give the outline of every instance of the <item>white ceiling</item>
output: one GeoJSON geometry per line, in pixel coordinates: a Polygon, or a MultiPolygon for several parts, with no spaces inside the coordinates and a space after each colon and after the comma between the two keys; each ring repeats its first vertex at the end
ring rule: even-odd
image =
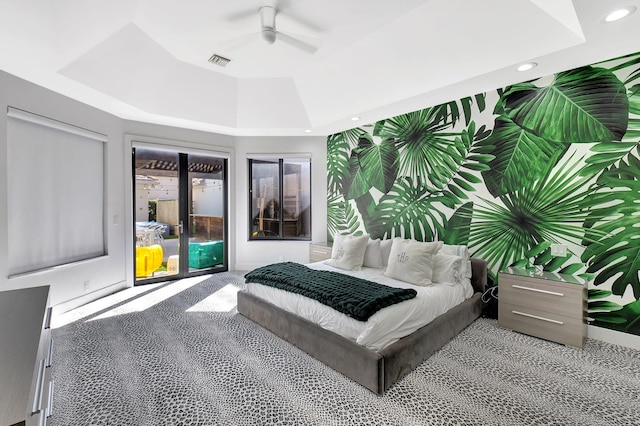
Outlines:
{"type": "Polygon", "coordinates": [[[0,0],[0,69],[127,119],[145,121],[237,135],[304,135],[304,129],[311,129],[311,135],[326,135],[354,127],[351,116],[359,116],[366,123],[560,71],[640,51],[640,16],[638,12],[618,22],[604,25],[602,18],[614,7],[633,5],[640,9],[639,0],[242,0],[0,0]],[[266,5],[277,8],[276,29],[284,34],[271,45],[261,38],[259,8],[266,5]],[[207,62],[214,52],[232,60],[225,68],[207,62]],[[527,73],[514,72],[515,67],[523,61],[535,61],[540,65],[527,73]],[[299,47],[303,45],[318,47],[313,53],[299,47]]]}

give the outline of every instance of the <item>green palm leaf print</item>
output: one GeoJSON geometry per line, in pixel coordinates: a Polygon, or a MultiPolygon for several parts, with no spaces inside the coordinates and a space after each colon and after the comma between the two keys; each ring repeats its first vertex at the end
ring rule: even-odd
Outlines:
{"type": "Polygon", "coordinates": [[[550,85],[538,87],[533,83],[523,83],[509,87],[504,93],[501,100],[504,114],[521,127],[547,140],[562,143],[581,143],[608,142],[621,139],[626,132],[629,108],[626,89],[622,82],[608,69],[588,66],[556,74],[554,81],[550,85]]]}
{"type": "Polygon", "coordinates": [[[591,206],[584,226],[587,230],[583,244],[587,246],[581,259],[589,264],[588,272],[597,272],[594,284],[599,285],[610,279],[614,279],[612,286],[613,294],[622,296],[629,285],[636,299],[640,299],[640,242],[638,205],[640,198],[640,143],[627,157],[604,171],[598,178],[594,195],[590,199],[591,206]],[[606,221],[600,222],[603,217],[606,221]]]}
{"type": "Polygon", "coordinates": [[[409,177],[404,177],[397,180],[392,189],[381,198],[373,213],[371,225],[369,229],[372,238],[390,238],[396,236],[403,236],[407,238],[413,238],[420,241],[433,241],[443,234],[446,219],[445,215],[438,206],[441,197],[432,195],[419,180],[415,181],[409,177]]]}
{"type": "Polygon", "coordinates": [[[460,245],[467,245],[469,238],[469,232],[471,224],[471,220],[473,209],[473,202],[467,202],[458,208],[449,219],[445,227],[444,239],[443,240],[445,244],[460,245]]]}
{"type": "Polygon", "coordinates": [[[425,109],[409,113],[379,122],[376,126],[374,135],[386,140],[393,140],[399,152],[398,175],[418,177],[426,183],[430,181],[430,185],[441,190],[455,172],[464,158],[460,152],[465,150],[460,137],[462,133],[450,131],[452,126],[452,119],[446,104],[437,107],[425,109]]]}
{"type": "Polygon", "coordinates": [[[373,143],[372,137],[366,133],[360,137],[358,147],[352,150],[349,160],[349,179],[343,183],[343,190],[346,199],[355,199],[365,194],[373,187],[384,193],[388,192],[396,179],[398,166],[398,151],[392,140],[384,140],[379,144],[373,143]]]}
{"type": "Polygon", "coordinates": [[[589,312],[589,320],[590,324],[608,328],[619,331],[640,335],[640,300],[636,300],[624,306],[620,309],[612,309],[607,312],[589,312]]]}
{"type": "Polygon", "coordinates": [[[329,136],[327,140],[327,174],[328,192],[333,193],[342,191],[344,177],[348,177],[349,163],[349,158],[351,145],[356,146],[359,138],[364,132],[362,129],[356,128],[329,136]]]}
{"type": "Polygon", "coordinates": [[[484,258],[491,265],[497,265],[499,270],[526,256],[527,252],[541,243],[573,240],[578,242],[582,240],[584,232],[582,224],[587,215],[585,199],[590,193],[587,184],[590,178],[579,175],[579,163],[571,157],[555,169],[555,161],[550,162],[543,176],[529,185],[500,197],[501,204],[483,198],[485,205],[476,203],[469,238],[469,245],[473,247],[476,255],[484,258]]]}
{"type": "Polygon", "coordinates": [[[339,195],[329,196],[327,210],[327,236],[329,241],[333,241],[333,235],[338,234],[353,234],[357,232],[360,222],[355,209],[339,195]]]}
{"type": "Polygon", "coordinates": [[[491,194],[496,197],[509,193],[525,186],[539,178],[548,167],[550,161],[564,152],[569,145],[548,141],[521,127],[511,120],[504,117],[498,117],[495,121],[494,129],[490,136],[478,144],[480,152],[492,154],[495,158],[488,163],[489,169],[482,173],[486,187],[491,194]]]}

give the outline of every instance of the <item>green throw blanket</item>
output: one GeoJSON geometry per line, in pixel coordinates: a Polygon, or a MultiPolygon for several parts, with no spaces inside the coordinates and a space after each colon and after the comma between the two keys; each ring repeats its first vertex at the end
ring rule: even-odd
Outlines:
{"type": "Polygon", "coordinates": [[[412,289],[395,288],[332,271],[314,270],[304,265],[292,262],[284,262],[258,268],[245,275],[246,282],[258,283],[295,293],[314,299],[356,320],[365,321],[376,312],[383,308],[415,297],[417,293],[412,289]]]}

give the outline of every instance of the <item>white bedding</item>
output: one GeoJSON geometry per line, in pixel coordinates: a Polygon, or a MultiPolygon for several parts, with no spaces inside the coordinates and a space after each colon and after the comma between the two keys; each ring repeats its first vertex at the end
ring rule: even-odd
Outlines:
{"type": "Polygon", "coordinates": [[[260,284],[252,283],[247,284],[247,291],[281,308],[311,321],[320,326],[373,350],[379,350],[422,327],[471,296],[473,290],[469,279],[464,279],[462,283],[435,283],[429,286],[418,286],[384,276],[385,269],[363,267],[360,271],[347,271],[330,266],[321,261],[306,265],[314,269],[335,271],[394,287],[415,289],[418,294],[415,298],[384,308],[373,315],[365,322],[356,320],[314,300],[298,294],[291,293],[260,284]]]}

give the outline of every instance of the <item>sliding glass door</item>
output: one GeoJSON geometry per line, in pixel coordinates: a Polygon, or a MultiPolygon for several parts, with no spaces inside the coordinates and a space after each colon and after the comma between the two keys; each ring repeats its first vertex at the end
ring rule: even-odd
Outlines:
{"type": "Polygon", "coordinates": [[[187,153],[141,147],[135,147],[132,152],[134,173],[135,267],[136,284],[150,283],[189,276],[228,270],[226,240],[227,231],[226,222],[227,191],[226,178],[227,159],[211,155],[187,153]]]}

